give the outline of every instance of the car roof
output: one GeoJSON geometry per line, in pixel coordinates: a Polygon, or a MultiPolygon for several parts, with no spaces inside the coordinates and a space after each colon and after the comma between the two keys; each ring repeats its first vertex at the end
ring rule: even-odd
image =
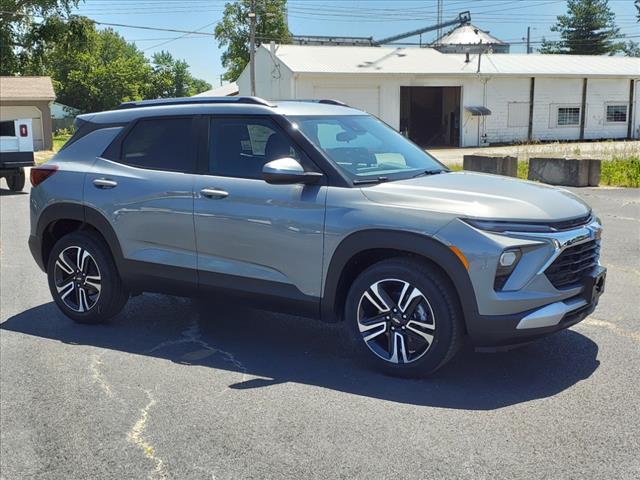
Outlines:
{"type": "Polygon", "coordinates": [[[327,116],[366,115],[362,111],[355,109],[333,100],[286,100],[270,102],[256,97],[189,97],[185,98],[150,100],[135,102],[126,102],[117,109],[103,112],[80,115],[79,119],[96,123],[126,123],[138,118],[168,116],[213,115],[272,115],[297,116],[327,116]]]}

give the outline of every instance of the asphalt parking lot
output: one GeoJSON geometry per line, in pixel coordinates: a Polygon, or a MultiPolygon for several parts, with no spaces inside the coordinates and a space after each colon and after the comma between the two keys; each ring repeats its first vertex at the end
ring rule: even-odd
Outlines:
{"type": "Polygon", "coordinates": [[[395,379],[366,370],[354,359],[339,326],[246,309],[239,305],[146,294],[132,299],[123,313],[107,326],[78,326],[62,315],[51,301],[44,274],[37,268],[28,251],[28,195],[9,192],[3,182],[0,192],[0,475],[1,479],[160,478],[193,479],[262,478],[517,478],[538,479],[565,478],[640,479],[640,191],[636,189],[574,189],[592,205],[605,223],[602,263],[609,268],[607,290],[594,314],[577,326],[515,351],[487,355],[466,349],[434,378],[423,380],[395,379]]]}

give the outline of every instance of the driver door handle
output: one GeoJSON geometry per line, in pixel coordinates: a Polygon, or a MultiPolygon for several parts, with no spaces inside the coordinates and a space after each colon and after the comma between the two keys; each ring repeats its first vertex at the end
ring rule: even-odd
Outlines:
{"type": "Polygon", "coordinates": [[[99,178],[93,180],[93,185],[97,188],[104,189],[108,189],[116,187],[118,184],[116,181],[105,178],[99,178]]]}
{"type": "Polygon", "coordinates": [[[226,191],[210,187],[206,188],[200,189],[200,193],[205,197],[212,199],[221,199],[225,198],[229,195],[226,191]]]}

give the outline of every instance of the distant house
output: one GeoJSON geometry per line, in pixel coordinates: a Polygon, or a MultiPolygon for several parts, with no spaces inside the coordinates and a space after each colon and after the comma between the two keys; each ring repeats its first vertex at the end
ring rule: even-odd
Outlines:
{"type": "MultiPolygon", "coordinates": [[[[256,52],[256,94],[266,99],[335,99],[375,115],[422,146],[476,146],[527,141],[551,141],[638,138],[640,126],[640,58],[613,56],[546,55],[532,54],[449,54],[430,48],[281,45],[263,45],[256,52]]],[[[245,68],[238,80],[240,95],[250,95],[249,69],[245,68]]]]}
{"type": "Polygon", "coordinates": [[[52,102],[50,109],[51,109],[51,115],[53,119],[62,119],[76,116],[80,114],[80,110],[73,107],[56,102],[52,102]]]}
{"type": "Polygon", "coordinates": [[[32,118],[34,145],[34,150],[48,150],[52,148],[52,122],[50,104],[56,98],[50,76],[34,77],[2,76],[0,80],[0,121],[24,118],[32,118]]]}
{"type": "Polygon", "coordinates": [[[239,92],[238,85],[234,82],[230,82],[219,87],[208,90],[193,96],[200,97],[210,97],[233,96],[237,96],[239,92]]]}
{"type": "Polygon", "coordinates": [[[52,102],[51,106],[52,126],[54,132],[57,132],[62,129],[72,129],[76,116],[80,114],[81,110],[56,102],[52,102]]]}

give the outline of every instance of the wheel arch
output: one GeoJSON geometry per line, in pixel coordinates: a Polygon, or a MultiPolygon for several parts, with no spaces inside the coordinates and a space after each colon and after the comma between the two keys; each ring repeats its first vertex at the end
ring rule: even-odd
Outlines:
{"type": "Polygon", "coordinates": [[[50,252],[55,242],[65,234],[80,230],[92,230],[102,238],[110,250],[118,269],[122,267],[123,256],[119,241],[111,225],[104,215],[97,210],[80,204],[70,203],[61,203],[48,206],[39,217],[36,233],[36,237],[41,239],[40,256],[38,263],[45,271],[50,252]]]}
{"type": "Polygon", "coordinates": [[[431,237],[414,233],[375,229],[355,232],[344,238],[334,252],[327,271],[321,305],[322,318],[329,322],[342,321],[344,305],[349,286],[358,274],[375,262],[391,256],[406,256],[415,257],[430,264],[441,271],[450,283],[457,295],[465,320],[465,324],[478,315],[478,309],[473,288],[467,270],[459,259],[446,245],[431,237]]]}

